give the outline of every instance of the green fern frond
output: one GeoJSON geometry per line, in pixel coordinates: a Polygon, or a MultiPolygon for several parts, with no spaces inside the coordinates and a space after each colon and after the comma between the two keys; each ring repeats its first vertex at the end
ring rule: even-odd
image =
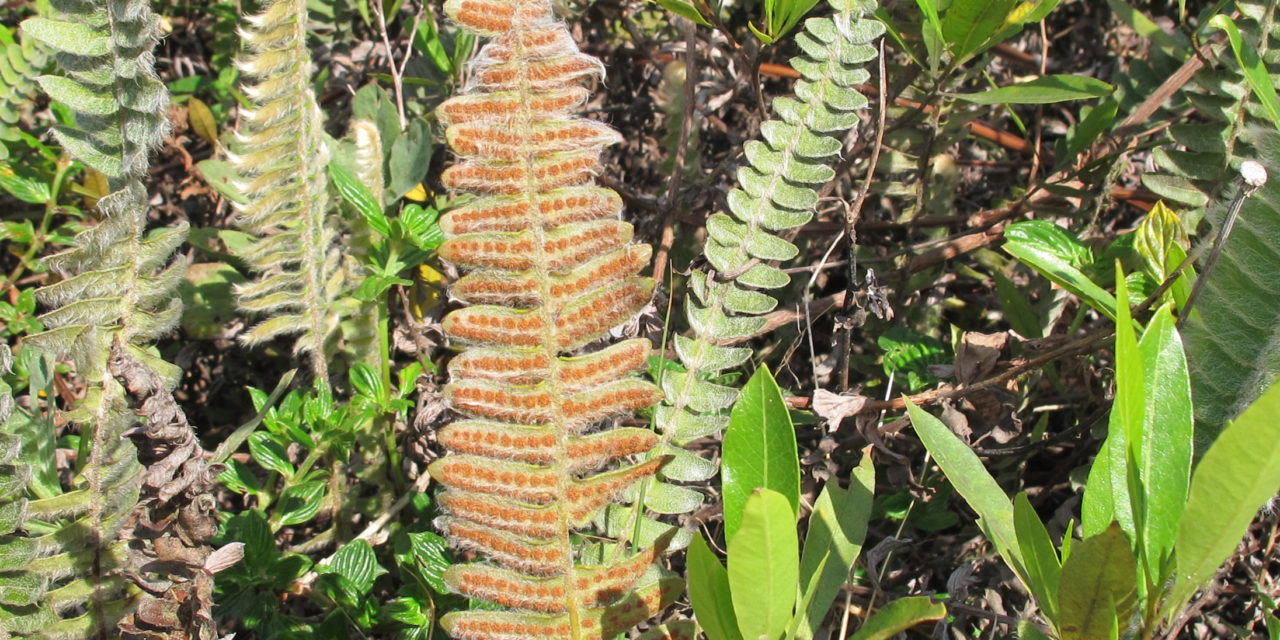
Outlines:
{"type": "MultiPolygon", "coordinates": [[[[1280,271],[1280,247],[1275,240],[1280,237],[1280,181],[1273,177],[1244,203],[1237,223],[1203,289],[1184,330],[1197,420],[1215,430],[1236,416],[1265,390],[1280,373],[1280,305],[1257,303],[1280,299],[1280,282],[1275,277],[1280,271]]],[[[1266,167],[1280,167],[1280,134],[1268,124],[1248,128],[1241,138],[1257,153],[1257,160],[1266,167]]],[[[1219,204],[1206,214],[1216,227],[1222,223],[1229,199],[1225,193],[1219,204]]]]}
{"type": "MultiPolygon", "coordinates": [[[[1143,184],[1166,201],[1182,205],[1192,221],[1199,220],[1206,206],[1221,199],[1240,162],[1256,153],[1241,136],[1249,123],[1258,122],[1259,108],[1229,46],[1220,47],[1215,63],[1200,70],[1176,97],[1193,108],[1201,120],[1190,122],[1177,121],[1167,130],[1173,144],[1153,149],[1152,158],[1159,170],[1142,175],[1143,184]]],[[[1274,4],[1253,0],[1242,0],[1238,5],[1242,14],[1238,24],[1246,46],[1252,48],[1273,70],[1280,70],[1275,58],[1280,52],[1277,40],[1274,4]]]]}
{"type": "Polygon", "coordinates": [[[336,246],[336,216],[328,216],[329,202],[326,169],[329,158],[321,114],[311,87],[312,65],[306,39],[307,3],[303,0],[275,0],[258,15],[247,18],[241,33],[247,53],[238,62],[239,69],[253,82],[242,87],[253,106],[241,113],[242,129],[237,132],[238,149],[228,157],[241,178],[238,185],[248,202],[238,207],[238,225],[259,238],[244,256],[261,277],[236,291],[243,311],[266,317],[242,338],[248,345],[260,344],[281,335],[298,335],[294,350],[307,356],[317,379],[328,378],[328,355],[341,318],[334,303],[343,289],[345,276],[336,246]]]}
{"type": "Polygon", "coordinates": [[[46,75],[36,79],[46,93],[73,111],[77,125],[55,127],[54,136],[71,156],[105,175],[110,192],[98,201],[99,223],[79,234],[73,248],[47,259],[48,266],[65,279],[35,292],[38,300],[51,309],[40,317],[48,331],[28,337],[28,345],[70,356],[88,385],[84,401],[66,416],[81,428],[83,452],[67,492],[27,503],[17,524],[1,542],[9,567],[24,567],[41,607],[19,607],[9,631],[53,639],[115,638],[117,622],[134,604],[136,589],[119,574],[128,556],[119,532],[137,502],[143,473],[131,441],[123,435],[137,422],[120,385],[108,371],[107,360],[112,347],[128,351],[172,387],[178,377],[174,368],[145,352],[150,343],[176,326],[182,308],[174,292],[186,264],[171,258],[185,236],[186,226],[146,233],[148,197],[142,182],[150,153],[168,133],[168,92],[154,72],[151,51],[159,37],[159,21],[145,0],[87,2],[55,0],[53,16],[25,20],[21,31],[52,51],[62,75],[46,75]],[[29,519],[55,524],[52,534],[29,538],[22,523],[29,519]]]}
{"type": "MultiPolygon", "coordinates": [[[[682,448],[691,440],[720,433],[728,422],[727,410],[738,397],[738,389],[711,381],[722,373],[744,363],[753,352],[749,348],[723,346],[722,342],[756,335],[765,326],[763,315],[774,308],[777,300],[760,290],[783,288],[791,281],[787,274],[766,262],[790,260],[799,253],[796,247],[776,234],[803,224],[811,218],[819,197],[815,188],[835,177],[830,165],[842,148],[839,136],[859,122],[858,111],[869,103],[854,87],[870,78],[864,64],[876,57],[876,48],[870,44],[884,32],[883,24],[866,18],[875,4],[861,0],[833,0],[834,16],[808,19],[796,39],[803,53],[790,62],[803,76],[795,85],[796,96],[776,98],[771,106],[778,117],[761,125],[763,140],[750,141],[744,148],[748,165],[738,170],[739,187],[728,193],[729,213],[716,213],[707,221],[708,239],[703,251],[713,269],[692,272],[685,306],[694,337],[675,336],[674,346],[686,372],[664,372],[665,403],[658,408],[656,421],[663,435],[655,453],[673,458],[644,489],[644,506],[663,514],[687,513],[701,505],[701,494],[670,482],[699,482],[714,476],[717,466],[682,448]]],[[[609,515],[611,530],[620,532],[632,524],[630,511],[616,506],[609,515]]],[[[662,525],[641,523],[641,540],[662,531],[662,525]]]]}
{"type": "MultiPolygon", "coordinates": [[[[1280,371],[1280,309],[1274,305],[1247,305],[1244,300],[1275,300],[1275,269],[1280,260],[1275,241],[1280,229],[1280,187],[1274,179],[1246,201],[1240,219],[1204,289],[1184,330],[1198,424],[1210,430],[1201,434],[1207,438],[1252,401],[1280,371]]],[[[1280,137],[1261,111],[1229,46],[1223,46],[1215,63],[1199,71],[1180,96],[1192,105],[1202,121],[1173,123],[1168,130],[1174,145],[1154,149],[1152,157],[1160,170],[1143,176],[1143,184],[1166,200],[1182,204],[1193,222],[1204,216],[1216,227],[1222,222],[1241,163],[1253,158],[1267,167],[1280,166],[1280,137]]],[[[1274,77],[1280,72],[1280,28],[1275,1],[1243,0],[1237,3],[1241,14],[1237,22],[1245,46],[1253,49],[1274,77]]]]}
{"type": "Polygon", "coordinates": [[[19,140],[26,125],[38,90],[36,78],[44,73],[49,61],[48,53],[38,40],[17,35],[15,41],[0,48],[0,161],[10,157],[6,143],[19,140]]]}

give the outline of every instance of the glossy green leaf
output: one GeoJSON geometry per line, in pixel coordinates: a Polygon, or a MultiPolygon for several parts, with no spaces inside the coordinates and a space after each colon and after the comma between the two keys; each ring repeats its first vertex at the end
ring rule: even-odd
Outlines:
{"type": "Polygon", "coordinates": [[[1050,75],[1018,84],[977,93],[955,95],[957,99],[972,103],[985,105],[1004,104],[1046,104],[1108,96],[1115,90],[1111,85],[1091,77],[1075,75],[1050,75]]]}
{"type": "Polygon", "coordinates": [[[817,0],[764,0],[764,6],[769,37],[775,41],[790,32],[801,19],[817,4],[817,0]]]}
{"type": "Polygon", "coordinates": [[[799,570],[796,513],[788,496],[766,488],[754,490],[747,500],[742,515],[740,526],[728,543],[728,576],[734,610],[740,633],[744,639],[776,640],[782,636],[791,617],[798,590],[799,570]]]}
{"type": "Polygon", "coordinates": [[[1058,616],[1057,597],[1061,567],[1061,562],[1046,529],[1039,516],[1031,505],[1025,493],[1019,493],[1014,499],[1014,523],[1018,544],[1026,564],[1026,570],[1029,581],[1027,586],[1035,597],[1044,617],[1052,623],[1056,623],[1058,616]]]}
{"type": "Polygon", "coordinates": [[[974,452],[938,419],[921,409],[907,398],[907,410],[912,425],[920,439],[952,485],[978,515],[980,525],[1010,567],[1027,583],[1028,578],[1015,530],[1013,505],[974,452]]]}
{"type": "Polygon", "coordinates": [[[1058,599],[1060,610],[1059,628],[1061,640],[1098,640],[1112,637],[1113,627],[1125,628],[1137,604],[1137,565],[1125,535],[1116,524],[1101,533],[1077,543],[1062,568],[1058,599]]]}
{"type": "Polygon", "coordinates": [[[281,495],[279,503],[280,514],[279,526],[287,526],[305,522],[315,517],[319,512],[325,492],[326,483],[322,481],[309,481],[287,488],[281,495]]]}
{"type": "Polygon", "coordinates": [[[278,473],[287,479],[293,477],[294,467],[288,460],[287,454],[284,448],[274,440],[271,434],[259,431],[251,434],[248,439],[250,453],[254,461],[264,468],[278,473]]]}
{"type": "Polygon", "coordinates": [[[700,535],[695,535],[689,547],[687,558],[688,593],[696,619],[709,640],[741,640],[730,591],[728,572],[700,535]]]}
{"type": "Polygon", "coordinates": [[[1274,126],[1280,129],[1280,101],[1267,68],[1259,57],[1257,51],[1243,42],[1240,31],[1234,21],[1230,16],[1220,14],[1213,16],[1207,25],[1225,31],[1237,61],[1255,97],[1262,106],[1263,110],[1274,126]]]}
{"type": "Polygon", "coordinates": [[[368,542],[359,538],[344,545],[334,555],[328,566],[318,566],[317,570],[321,572],[333,572],[342,576],[354,586],[358,595],[362,596],[368,594],[376,577],[388,572],[378,564],[374,551],[368,542]]]}
{"type": "Polygon", "coordinates": [[[1171,554],[1187,498],[1191,472],[1194,429],[1189,375],[1183,343],[1175,328],[1175,321],[1168,305],[1157,311],[1139,343],[1143,366],[1144,388],[1143,416],[1140,439],[1134,444],[1141,449],[1134,457],[1138,462],[1137,474],[1142,491],[1143,559],[1154,583],[1163,583],[1166,576],[1156,572],[1171,554]]]}
{"type": "Polygon", "coordinates": [[[334,186],[343,199],[354,208],[368,223],[370,227],[380,235],[385,237],[390,235],[390,224],[374,196],[367,186],[362,183],[353,173],[335,161],[331,161],[328,166],[328,171],[334,186]]]}
{"type": "Polygon", "coordinates": [[[814,504],[804,542],[800,568],[800,583],[807,586],[816,576],[817,581],[806,605],[798,612],[796,637],[803,639],[813,638],[859,556],[864,542],[875,489],[875,473],[869,450],[864,450],[861,462],[851,475],[849,489],[841,489],[834,478],[830,479],[814,504]]]}
{"type": "Polygon", "coordinates": [[[1220,565],[1230,557],[1245,534],[1258,509],[1275,495],[1280,483],[1280,392],[1280,383],[1275,383],[1219,435],[1195,468],[1184,513],[1175,543],[1176,557],[1175,585],[1167,601],[1166,611],[1170,616],[1187,601],[1196,590],[1206,584],[1220,565]]]}
{"type": "Polygon", "coordinates": [[[890,602],[870,617],[849,640],[889,640],[896,635],[921,623],[939,620],[946,616],[945,606],[940,602],[936,602],[927,596],[913,596],[898,599],[890,602]]]}
{"type": "MultiPolygon", "coordinates": [[[[1140,436],[1142,426],[1144,389],[1143,366],[1129,307],[1126,303],[1118,307],[1116,321],[1117,330],[1115,341],[1116,365],[1116,394],[1108,424],[1108,434],[1090,471],[1082,503],[1082,527],[1085,537],[1102,534],[1115,520],[1131,539],[1136,539],[1136,525],[1129,492],[1131,434],[1140,436]]],[[[1117,271],[1117,294],[1121,300],[1127,300],[1127,286],[1121,272],[1117,271]]]]}
{"type": "Polygon", "coordinates": [[[1086,302],[1109,317],[1115,317],[1115,297],[1089,279],[1080,269],[1092,261],[1087,249],[1065,230],[1047,221],[1033,220],[1013,224],[1005,230],[1005,250],[1056,284],[1079,296],[1086,302]]]}
{"type": "Polygon", "coordinates": [[[735,537],[748,498],[756,488],[765,488],[777,492],[786,498],[794,514],[798,513],[800,473],[796,440],[793,426],[781,392],[767,367],[762,365],[751,377],[731,411],[729,424],[724,436],[721,474],[724,506],[726,538],[731,540],[735,537]]]}

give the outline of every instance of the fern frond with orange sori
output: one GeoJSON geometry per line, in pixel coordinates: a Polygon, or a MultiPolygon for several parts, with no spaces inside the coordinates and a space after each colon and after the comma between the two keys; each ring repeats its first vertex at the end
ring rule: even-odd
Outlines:
{"type": "Polygon", "coordinates": [[[445,12],[462,27],[493,40],[479,52],[467,91],[441,105],[437,112],[450,146],[461,160],[441,176],[447,188],[477,196],[440,220],[447,239],[438,254],[468,272],[451,286],[453,297],[467,304],[442,321],[447,336],[467,348],[452,360],[444,400],[462,417],[438,432],[438,442],[450,453],[430,467],[431,476],[447,488],[438,497],[444,515],[435,523],[457,549],[478,553],[481,561],[452,567],[444,580],[457,593],[503,606],[508,610],[454,612],[441,620],[446,631],[459,640],[510,640],[530,638],[581,640],[611,638],[658,614],[682,589],[679,580],[666,576],[654,562],[667,546],[661,541],[642,549],[619,543],[596,543],[590,550],[574,545],[577,532],[590,528],[600,511],[634,485],[653,476],[666,459],[651,453],[659,438],[649,429],[607,427],[608,419],[654,405],[663,395],[657,387],[632,375],[643,367],[652,347],[646,339],[631,339],[597,349],[589,348],[649,303],[655,283],[637,274],[649,263],[651,247],[633,243],[633,227],[618,219],[623,205],[617,193],[593,184],[603,149],[620,137],[609,126],[576,115],[590,93],[585,85],[602,75],[601,62],[580,52],[547,0],[449,0],[445,12]]]}

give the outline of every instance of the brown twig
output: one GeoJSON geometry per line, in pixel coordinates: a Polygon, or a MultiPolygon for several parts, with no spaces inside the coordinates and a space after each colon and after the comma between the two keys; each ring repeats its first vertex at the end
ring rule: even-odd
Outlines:
{"type": "Polygon", "coordinates": [[[653,260],[653,279],[661,283],[671,249],[674,243],[674,226],[677,213],[682,207],[678,204],[692,124],[698,74],[697,67],[697,32],[694,24],[687,19],[677,18],[686,40],[684,98],[683,113],[671,178],[668,189],[660,206],[663,213],[663,221],[659,244],[653,260]]]}

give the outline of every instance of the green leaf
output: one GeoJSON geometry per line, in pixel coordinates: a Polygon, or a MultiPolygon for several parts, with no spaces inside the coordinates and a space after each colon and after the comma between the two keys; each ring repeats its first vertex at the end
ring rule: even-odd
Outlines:
{"type": "Polygon", "coordinates": [[[279,526],[288,526],[305,522],[313,518],[318,514],[325,492],[326,483],[322,481],[310,481],[289,487],[281,494],[279,506],[280,512],[279,526]]]}
{"type": "Polygon", "coordinates": [[[790,32],[801,19],[817,4],[817,0],[765,0],[766,23],[768,28],[768,35],[775,41],[790,32]]]}
{"type": "Polygon", "coordinates": [[[955,98],[968,102],[985,105],[1002,104],[1046,104],[1109,96],[1115,90],[1112,86],[1102,81],[1087,76],[1071,75],[1050,75],[1015,85],[993,89],[973,94],[957,94],[955,98]]]}
{"type": "Polygon", "coordinates": [[[762,488],[754,491],[746,502],[739,528],[728,544],[728,575],[734,611],[742,637],[746,639],[775,640],[781,637],[791,616],[798,589],[799,572],[796,512],[788,497],[770,489],[762,488]]]}
{"type": "Polygon", "coordinates": [[[1116,396],[1108,422],[1108,435],[1090,471],[1082,506],[1082,528],[1086,537],[1102,534],[1115,520],[1132,540],[1137,540],[1137,527],[1129,489],[1130,457],[1131,442],[1140,438],[1143,421],[1145,387],[1142,361],[1127,300],[1127,286],[1121,270],[1116,269],[1117,297],[1127,303],[1117,306],[1115,347],[1116,357],[1116,396]]]}
{"type": "Polygon", "coordinates": [[[16,172],[8,163],[0,163],[0,188],[22,201],[33,204],[44,204],[50,202],[52,195],[49,186],[45,181],[16,172]]]}
{"type": "Polygon", "coordinates": [[[669,11],[681,16],[705,27],[712,27],[713,25],[691,4],[682,0],[657,0],[658,4],[669,11]]]}
{"type": "Polygon", "coordinates": [[[387,181],[384,200],[389,203],[394,202],[414,188],[424,179],[433,153],[432,140],[429,126],[420,117],[410,120],[405,131],[389,138],[384,135],[383,140],[393,140],[389,151],[387,181]]]}
{"type": "Polygon", "coordinates": [[[741,640],[730,591],[728,572],[700,535],[695,535],[689,547],[687,558],[688,593],[697,621],[709,640],[741,640]]]}
{"type": "Polygon", "coordinates": [[[418,572],[436,593],[445,594],[450,592],[443,580],[443,574],[453,563],[448,547],[447,541],[442,537],[432,532],[425,531],[408,533],[409,548],[407,557],[411,558],[418,572]]]}
{"type": "Polygon", "coordinates": [[[369,188],[365,185],[352,173],[336,161],[331,161],[328,166],[328,171],[334,186],[343,199],[365,218],[371,228],[380,235],[384,237],[390,236],[390,223],[369,188]]]}
{"type": "Polygon", "coordinates": [[[942,33],[956,61],[961,62],[995,44],[992,39],[1006,22],[1015,4],[1015,0],[953,0],[942,19],[942,33]]]}
{"type": "Polygon", "coordinates": [[[1045,527],[1024,493],[1019,493],[1014,500],[1014,525],[1019,547],[1026,564],[1026,568],[1029,581],[1027,586],[1035,597],[1045,618],[1052,624],[1056,624],[1058,617],[1057,597],[1061,566],[1061,562],[1045,527]]]}
{"type": "Polygon", "coordinates": [[[424,251],[435,251],[444,240],[443,232],[439,226],[439,212],[433,208],[425,208],[416,204],[408,204],[402,210],[400,218],[414,243],[418,248],[424,251]]]}
{"type": "Polygon", "coordinates": [[[1082,117],[1080,122],[1071,129],[1065,153],[1060,154],[1057,161],[1059,167],[1070,166],[1081,153],[1092,146],[1095,141],[1106,131],[1110,130],[1115,121],[1119,106],[1119,101],[1113,98],[1109,98],[1090,108],[1086,106],[1081,108],[1082,117]],[[1087,115],[1082,115],[1087,111],[1087,115]]]}
{"type": "Polygon", "coordinates": [[[939,420],[921,409],[907,398],[907,408],[911,423],[921,440],[953,486],[980,518],[979,524],[1006,562],[1024,582],[1029,582],[1016,534],[1013,505],[973,451],[939,420]]]}
{"type": "Polygon", "coordinates": [[[923,622],[941,620],[946,614],[945,606],[940,602],[934,602],[929,596],[913,596],[898,599],[888,603],[868,619],[856,633],[849,640],[889,640],[898,634],[923,622]]]}
{"type": "Polygon", "coordinates": [[[930,365],[941,364],[948,361],[945,346],[937,339],[901,325],[897,325],[882,333],[877,339],[877,345],[885,351],[882,364],[886,375],[896,375],[899,382],[909,392],[914,392],[937,381],[930,369],[930,365]]]}
{"type": "Polygon", "coordinates": [[[1174,587],[1166,602],[1166,612],[1170,616],[1210,579],[1219,566],[1230,557],[1243,537],[1261,505],[1274,496],[1280,484],[1280,419],[1280,383],[1275,383],[1219,435],[1195,468],[1186,505],[1176,540],[1176,570],[1174,587]]]}
{"type": "Polygon", "coordinates": [[[727,540],[735,537],[748,498],[755,489],[764,488],[777,492],[787,498],[794,515],[799,511],[799,463],[794,429],[781,392],[767,367],[762,365],[751,377],[731,411],[729,424],[724,437],[721,475],[727,540]]]}
{"type": "Polygon", "coordinates": [[[1158,571],[1172,552],[1187,498],[1191,470],[1194,430],[1189,373],[1184,349],[1169,305],[1164,305],[1155,315],[1139,343],[1144,371],[1144,407],[1140,441],[1133,443],[1142,450],[1137,454],[1139,483],[1143,491],[1143,555],[1152,583],[1162,584],[1167,577],[1158,571]]]}
{"type": "Polygon", "coordinates": [[[369,593],[375,579],[380,575],[388,572],[378,564],[375,554],[370,544],[366,540],[358,539],[345,545],[335,553],[331,562],[327,567],[322,565],[316,568],[319,572],[324,573],[332,572],[340,575],[350,582],[356,589],[356,595],[363,596],[369,593]]]}
{"type": "Polygon", "coordinates": [[[254,461],[264,468],[278,473],[286,479],[292,478],[294,471],[294,467],[289,461],[285,448],[275,441],[271,434],[259,431],[251,434],[248,439],[250,453],[254,461]]]}
{"type": "Polygon", "coordinates": [[[1113,628],[1125,628],[1137,604],[1137,565],[1124,533],[1114,524],[1104,532],[1075,544],[1071,554],[1062,567],[1058,599],[1060,610],[1060,640],[1097,640],[1112,637],[1113,628]]]}
{"type": "Polygon", "coordinates": [[[1262,106],[1263,110],[1274,126],[1280,129],[1280,100],[1267,69],[1254,47],[1246,46],[1234,21],[1230,16],[1220,14],[1212,17],[1207,25],[1225,31],[1237,61],[1254,95],[1262,106]]]}
{"type": "Polygon", "coordinates": [[[1124,0],[1107,0],[1111,13],[1141,36],[1151,41],[1153,47],[1168,56],[1175,58],[1180,62],[1186,58],[1190,49],[1165,31],[1163,28],[1148,16],[1137,10],[1124,0]]]}
{"type": "Polygon", "coordinates": [[[921,24],[921,38],[925,43],[930,70],[936,72],[939,67],[942,52],[945,47],[945,38],[943,34],[941,21],[937,5],[937,0],[915,0],[924,18],[921,24]]]}
{"type": "MultiPolygon", "coordinates": [[[[1146,273],[1156,282],[1164,281],[1185,255],[1185,247],[1189,246],[1189,240],[1180,217],[1160,200],[1143,217],[1135,234],[1134,248],[1143,259],[1146,273]]],[[[1179,282],[1187,282],[1189,279],[1185,273],[1179,277],[1179,282]]]]}
{"type": "Polygon", "coordinates": [[[1108,316],[1114,318],[1115,312],[1115,297],[1092,281],[1081,272],[1080,268],[1092,262],[1092,258],[1087,249],[1065,230],[1047,221],[1033,220],[1012,224],[1005,231],[1005,250],[1056,284],[1079,296],[1086,302],[1108,316]]]}
{"type": "Polygon", "coordinates": [[[800,582],[806,585],[817,579],[813,593],[809,595],[809,601],[797,615],[798,629],[797,637],[805,640],[813,638],[855,563],[864,543],[875,489],[875,473],[869,450],[864,450],[862,460],[851,475],[849,489],[841,489],[834,478],[829,480],[815,503],[811,514],[801,556],[800,582]]]}

